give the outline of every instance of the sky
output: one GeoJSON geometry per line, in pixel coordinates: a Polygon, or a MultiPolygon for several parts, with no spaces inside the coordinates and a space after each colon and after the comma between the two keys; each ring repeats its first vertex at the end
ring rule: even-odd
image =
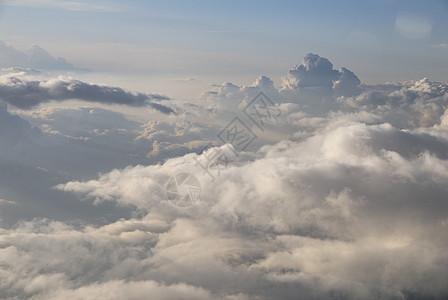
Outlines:
{"type": "Polygon", "coordinates": [[[4,1],[0,19],[1,28],[0,37],[19,49],[26,50],[36,43],[56,56],[63,57],[81,67],[100,72],[113,72],[119,78],[122,74],[139,76],[139,83],[128,87],[141,90],[150,83],[145,84],[144,77],[163,81],[163,92],[174,86],[178,89],[194,89],[187,95],[192,97],[209,84],[229,81],[233,78],[249,84],[261,73],[279,81],[285,70],[295,64],[307,53],[316,52],[337,62],[339,66],[349,66],[359,75],[363,82],[375,83],[428,77],[434,80],[444,80],[448,71],[447,52],[448,37],[446,33],[448,6],[445,0],[417,1],[379,0],[348,1],[195,1],[76,1],[36,1],[4,1]],[[187,79],[195,79],[201,81],[183,85],[176,82],[187,79]]]}
{"type": "Polygon", "coordinates": [[[329,299],[448,299],[448,30],[448,1],[424,1],[374,0],[342,1],[137,1],[19,0],[0,2],[0,299],[222,299],[226,300],[329,299]]]}

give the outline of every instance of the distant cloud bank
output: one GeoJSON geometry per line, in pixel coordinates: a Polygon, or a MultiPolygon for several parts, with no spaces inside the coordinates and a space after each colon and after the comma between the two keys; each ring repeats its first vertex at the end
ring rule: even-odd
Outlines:
{"type": "Polygon", "coordinates": [[[28,53],[21,52],[10,46],[9,46],[4,42],[0,40],[0,67],[6,68],[13,67],[31,68],[35,69],[55,71],[71,71],[76,70],[75,66],[67,61],[63,58],[54,58],[49,52],[42,48],[36,45],[33,46],[28,53]]]}

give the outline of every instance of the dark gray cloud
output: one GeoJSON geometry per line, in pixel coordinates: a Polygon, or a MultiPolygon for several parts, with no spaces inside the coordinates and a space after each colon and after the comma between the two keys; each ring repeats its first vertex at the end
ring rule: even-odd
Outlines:
{"type": "Polygon", "coordinates": [[[57,78],[45,81],[29,80],[19,76],[13,75],[5,75],[0,78],[0,99],[21,109],[30,109],[42,103],[53,101],[61,101],[73,99],[106,104],[117,104],[137,107],[150,106],[159,111],[167,114],[175,112],[172,109],[161,104],[152,102],[158,100],[165,100],[170,99],[165,96],[154,94],[133,93],[126,91],[121,88],[87,83],[82,81],[71,79],[57,78]]]}
{"type": "Polygon", "coordinates": [[[343,96],[352,96],[359,95],[362,90],[360,87],[361,82],[355,74],[349,70],[345,68],[341,68],[339,71],[339,76],[337,80],[333,82],[333,90],[336,97],[343,96]]]}

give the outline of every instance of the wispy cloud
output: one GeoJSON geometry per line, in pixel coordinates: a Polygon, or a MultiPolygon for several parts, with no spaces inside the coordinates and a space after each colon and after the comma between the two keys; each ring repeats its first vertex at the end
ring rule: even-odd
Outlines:
{"type": "Polygon", "coordinates": [[[3,199],[0,198],[0,205],[14,205],[18,204],[16,202],[3,199]]]}
{"type": "Polygon", "coordinates": [[[399,14],[396,19],[395,24],[395,31],[404,37],[408,39],[420,39],[428,37],[431,33],[432,29],[432,22],[428,19],[417,15],[411,14],[399,14]]]}
{"type": "Polygon", "coordinates": [[[435,44],[431,45],[432,48],[443,49],[444,49],[448,50],[448,43],[438,43],[440,44],[435,44]]]}
{"type": "Polygon", "coordinates": [[[102,12],[109,12],[118,11],[118,9],[109,6],[97,5],[93,3],[88,3],[76,1],[71,1],[49,0],[19,0],[17,1],[7,1],[6,4],[12,6],[19,6],[42,7],[49,7],[61,9],[71,11],[81,11],[102,12]]]}
{"type": "Polygon", "coordinates": [[[236,31],[228,30],[207,30],[203,32],[210,33],[232,33],[236,31]]]}

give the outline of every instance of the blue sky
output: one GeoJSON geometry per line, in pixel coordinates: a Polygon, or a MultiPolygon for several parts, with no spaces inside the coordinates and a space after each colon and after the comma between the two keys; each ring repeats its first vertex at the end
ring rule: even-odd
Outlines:
{"type": "Polygon", "coordinates": [[[204,84],[225,81],[248,83],[264,73],[277,81],[306,54],[312,52],[328,58],[338,67],[344,66],[354,71],[363,82],[377,82],[411,80],[426,77],[444,82],[448,73],[448,1],[441,0],[421,1],[380,0],[346,1],[184,1],[41,1],[5,1],[0,16],[0,39],[24,51],[34,44],[40,45],[56,56],[64,57],[79,66],[98,71],[129,76],[133,74],[172,79],[194,78],[202,80],[204,84]],[[400,17],[405,20],[402,26],[409,27],[409,31],[421,31],[415,37],[406,33],[406,28],[396,28],[400,17]]]}

